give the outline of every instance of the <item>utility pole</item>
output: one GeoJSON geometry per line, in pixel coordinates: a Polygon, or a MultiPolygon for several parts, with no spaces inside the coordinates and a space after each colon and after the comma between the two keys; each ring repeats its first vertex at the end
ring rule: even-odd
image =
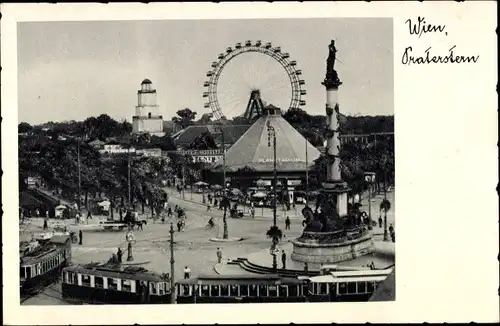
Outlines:
{"type": "Polygon", "coordinates": [[[309,186],[308,169],[308,143],[307,139],[305,139],[306,145],[305,151],[306,159],[306,190],[305,195],[306,205],[308,205],[308,201],[309,197],[308,198],[309,186]]]}
{"type": "MultiPolygon", "coordinates": [[[[273,226],[275,230],[277,227],[277,202],[276,193],[277,177],[276,146],[276,140],[275,129],[273,128],[268,120],[267,124],[268,132],[268,147],[272,146],[271,145],[271,136],[273,140],[272,147],[273,145],[273,226]]],[[[275,251],[278,240],[276,236],[273,236],[273,244],[272,248],[273,252],[272,257],[273,255],[273,271],[276,272],[277,270],[277,259],[275,251]]]]}
{"type": "MultiPolygon", "coordinates": [[[[387,206],[384,210],[384,236],[383,240],[385,241],[389,241],[388,237],[387,218],[387,206]]],[[[386,184],[387,172],[385,168],[384,169],[384,190],[383,188],[384,194],[384,203],[387,199],[386,194],[386,184]]]]}
{"type": "Polygon", "coordinates": [[[81,173],[80,154],[80,141],[81,140],[77,139],[77,156],[78,174],[78,202],[77,200],[78,206],[78,210],[82,209],[81,208],[81,173]]]}
{"type": "Polygon", "coordinates": [[[128,205],[131,210],[132,206],[132,192],[130,182],[130,145],[129,145],[127,150],[127,154],[128,160],[127,159],[128,173],[128,205]]]}
{"type": "Polygon", "coordinates": [[[222,126],[220,127],[222,144],[223,156],[223,203],[224,207],[223,220],[223,239],[228,239],[228,235],[227,214],[227,194],[226,173],[226,156],[225,145],[224,132],[222,126]]]}
{"type": "Polygon", "coordinates": [[[175,293],[174,272],[174,266],[175,262],[174,257],[174,231],[173,222],[172,224],[171,222],[169,234],[170,232],[170,252],[171,256],[170,261],[170,280],[171,300],[171,304],[175,304],[176,300],[175,299],[175,293]]]}

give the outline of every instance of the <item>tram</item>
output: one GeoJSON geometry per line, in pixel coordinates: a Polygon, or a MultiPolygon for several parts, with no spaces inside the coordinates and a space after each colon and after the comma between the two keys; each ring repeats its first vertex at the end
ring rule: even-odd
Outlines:
{"type": "Polygon", "coordinates": [[[392,271],[392,269],[386,269],[382,270],[343,271],[330,272],[326,275],[310,277],[308,279],[311,285],[309,289],[308,300],[312,302],[361,302],[368,301],[375,290],[387,277],[392,271]]]}
{"type": "Polygon", "coordinates": [[[159,304],[170,303],[171,294],[170,291],[170,276],[167,274],[159,274],[151,272],[141,267],[136,267],[130,266],[124,267],[121,265],[108,262],[104,264],[92,263],[67,267],[63,269],[62,296],[63,300],[70,303],[91,304],[159,304]]]}
{"type": "Polygon", "coordinates": [[[325,275],[310,277],[303,276],[293,277],[282,277],[278,275],[225,276],[219,276],[199,277],[180,281],[176,283],[177,303],[245,303],[268,302],[362,302],[368,300],[379,284],[383,282],[392,271],[392,269],[385,270],[373,270],[330,272],[325,275]]]}
{"type": "Polygon", "coordinates": [[[25,299],[35,294],[46,286],[50,285],[58,280],[61,274],[61,270],[71,263],[71,239],[69,235],[54,235],[50,233],[34,235],[33,240],[28,242],[20,242],[19,250],[20,252],[20,293],[21,299],[25,299]]]}
{"type": "Polygon", "coordinates": [[[182,280],[176,283],[177,303],[181,304],[186,303],[247,303],[280,302],[303,302],[307,300],[303,294],[307,292],[308,282],[294,278],[285,278],[278,275],[219,276],[202,276],[191,279],[182,280]]]}

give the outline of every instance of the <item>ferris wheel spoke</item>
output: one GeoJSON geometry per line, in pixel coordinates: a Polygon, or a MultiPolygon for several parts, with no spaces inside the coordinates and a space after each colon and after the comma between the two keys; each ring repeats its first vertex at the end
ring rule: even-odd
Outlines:
{"type": "Polygon", "coordinates": [[[229,109],[227,113],[228,117],[236,108],[241,108],[243,104],[243,103],[241,100],[239,101],[233,105],[231,109],[230,110],[229,109]]]}

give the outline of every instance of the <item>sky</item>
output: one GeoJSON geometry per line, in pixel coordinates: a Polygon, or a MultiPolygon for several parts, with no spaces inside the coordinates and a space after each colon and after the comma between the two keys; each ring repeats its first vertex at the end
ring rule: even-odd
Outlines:
{"type": "MultiPolygon", "coordinates": [[[[157,91],[159,111],[169,121],[179,109],[188,108],[197,112],[199,117],[211,109],[203,108],[206,100],[202,95],[206,89],[203,84],[214,60],[228,47],[247,40],[269,42],[290,54],[290,60],[295,60],[305,82],[306,95],[302,97],[308,104],[303,108],[311,114],[324,114],[326,94],[321,83],[324,79],[330,39],[335,39],[338,52],[335,67],[343,84],[339,89],[340,112],[351,115],[390,115],[394,113],[393,23],[391,18],[324,18],[318,19],[276,19],[132,21],[38,22],[18,24],[18,74],[19,120],[34,124],[50,121],[82,120],[105,113],[118,120],[131,120],[137,104],[137,92],[143,79],[149,78],[157,91]]],[[[218,98],[224,113],[229,117],[243,114],[252,88],[260,89],[264,101],[285,109],[290,101],[291,89],[283,68],[269,57],[253,53],[245,53],[231,60],[223,70],[218,87],[218,98]]]]}

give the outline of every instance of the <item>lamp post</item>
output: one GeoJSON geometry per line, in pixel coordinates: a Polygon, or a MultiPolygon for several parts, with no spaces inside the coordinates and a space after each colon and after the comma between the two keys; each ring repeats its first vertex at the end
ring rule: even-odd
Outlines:
{"type": "Polygon", "coordinates": [[[373,225],[371,211],[371,201],[372,193],[371,195],[372,185],[375,180],[375,175],[377,175],[373,172],[365,172],[364,176],[365,178],[365,182],[369,183],[368,184],[368,193],[369,191],[368,197],[369,211],[368,215],[369,221],[368,229],[372,231],[373,225]]]}
{"type": "Polygon", "coordinates": [[[170,226],[170,232],[169,230],[170,236],[170,252],[171,256],[170,261],[170,283],[171,299],[171,303],[174,304],[176,300],[175,299],[175,293],[174,272],[174,266],[175,262],[174,257],[174,230],[173,223],[171,223],[170,226]]]}
{"type": "Polygon", "coordinates": [[[127,261],[132,261],[134,260],[133,256],[132,247],[132,242],[134,239],[134,235],[132,231],[128,231],[126,235],[126,239],[128,243],[127,254],[127,261]]]}
{"type": "MultiPolygon", "coordinates": [[[[276,138],[275,129],[273,128],[268,120],[267,124],[268,134],[268,147],[273,147],[273,226],[276,230],[277,224],[277,210],[276,206],[277,202],[276,193],[277,178],[276,145],[276,138]],[[271,143],[271,137],[272,139],[272,146],[271,143]]],[[[277,260],[276,253],[273,251],[273,271],[277,271],[277,260]]],[[[273,249],[274,249],[279,241],[277,237],[274,233],[272,237],[273,245],[273,249]]]]}
{"type": "Polygon", "coordinates": [[[77,139],[77,156],[78,174],[78,202],[77,200],[78,205],[78,209],[80,212],[81,208],[81,173],[80,154],[80,141],[81,140],[77,139]]]}
{"type": "Polygon", "coordinates": [[[387,211],[389,210],[389,206],[390,204],[388,203],[386,194],[387,190],[386,177],[387,179],[387,172],[385,168],[384,170],[384,236],[383,240],[385,241],[389,241],[388,237],[387,218],[387,211]]]}
{"type": "Polygon", "coordinates": [[[305,147],[306,165],[306,181],[305,202],[306,206],[308,202],[309,182],[309,176],[308,172],[309,168],[308,163],[308,141],[305,137],[305,147]]]}
{"type": "Polygon", "coordinates": [[[223,217],[223,239],[228,239],[228,235],[227,214],[227,193],[228,185],[226,181],[226,154],[225,143],[223,127],[219,125],[219,130],[221,134],[221,140],[222,144],[221,145],[223,153],[223,187],[222,192],[223,190],[223,196],[222,200],[224,208],[223,217]]]}

